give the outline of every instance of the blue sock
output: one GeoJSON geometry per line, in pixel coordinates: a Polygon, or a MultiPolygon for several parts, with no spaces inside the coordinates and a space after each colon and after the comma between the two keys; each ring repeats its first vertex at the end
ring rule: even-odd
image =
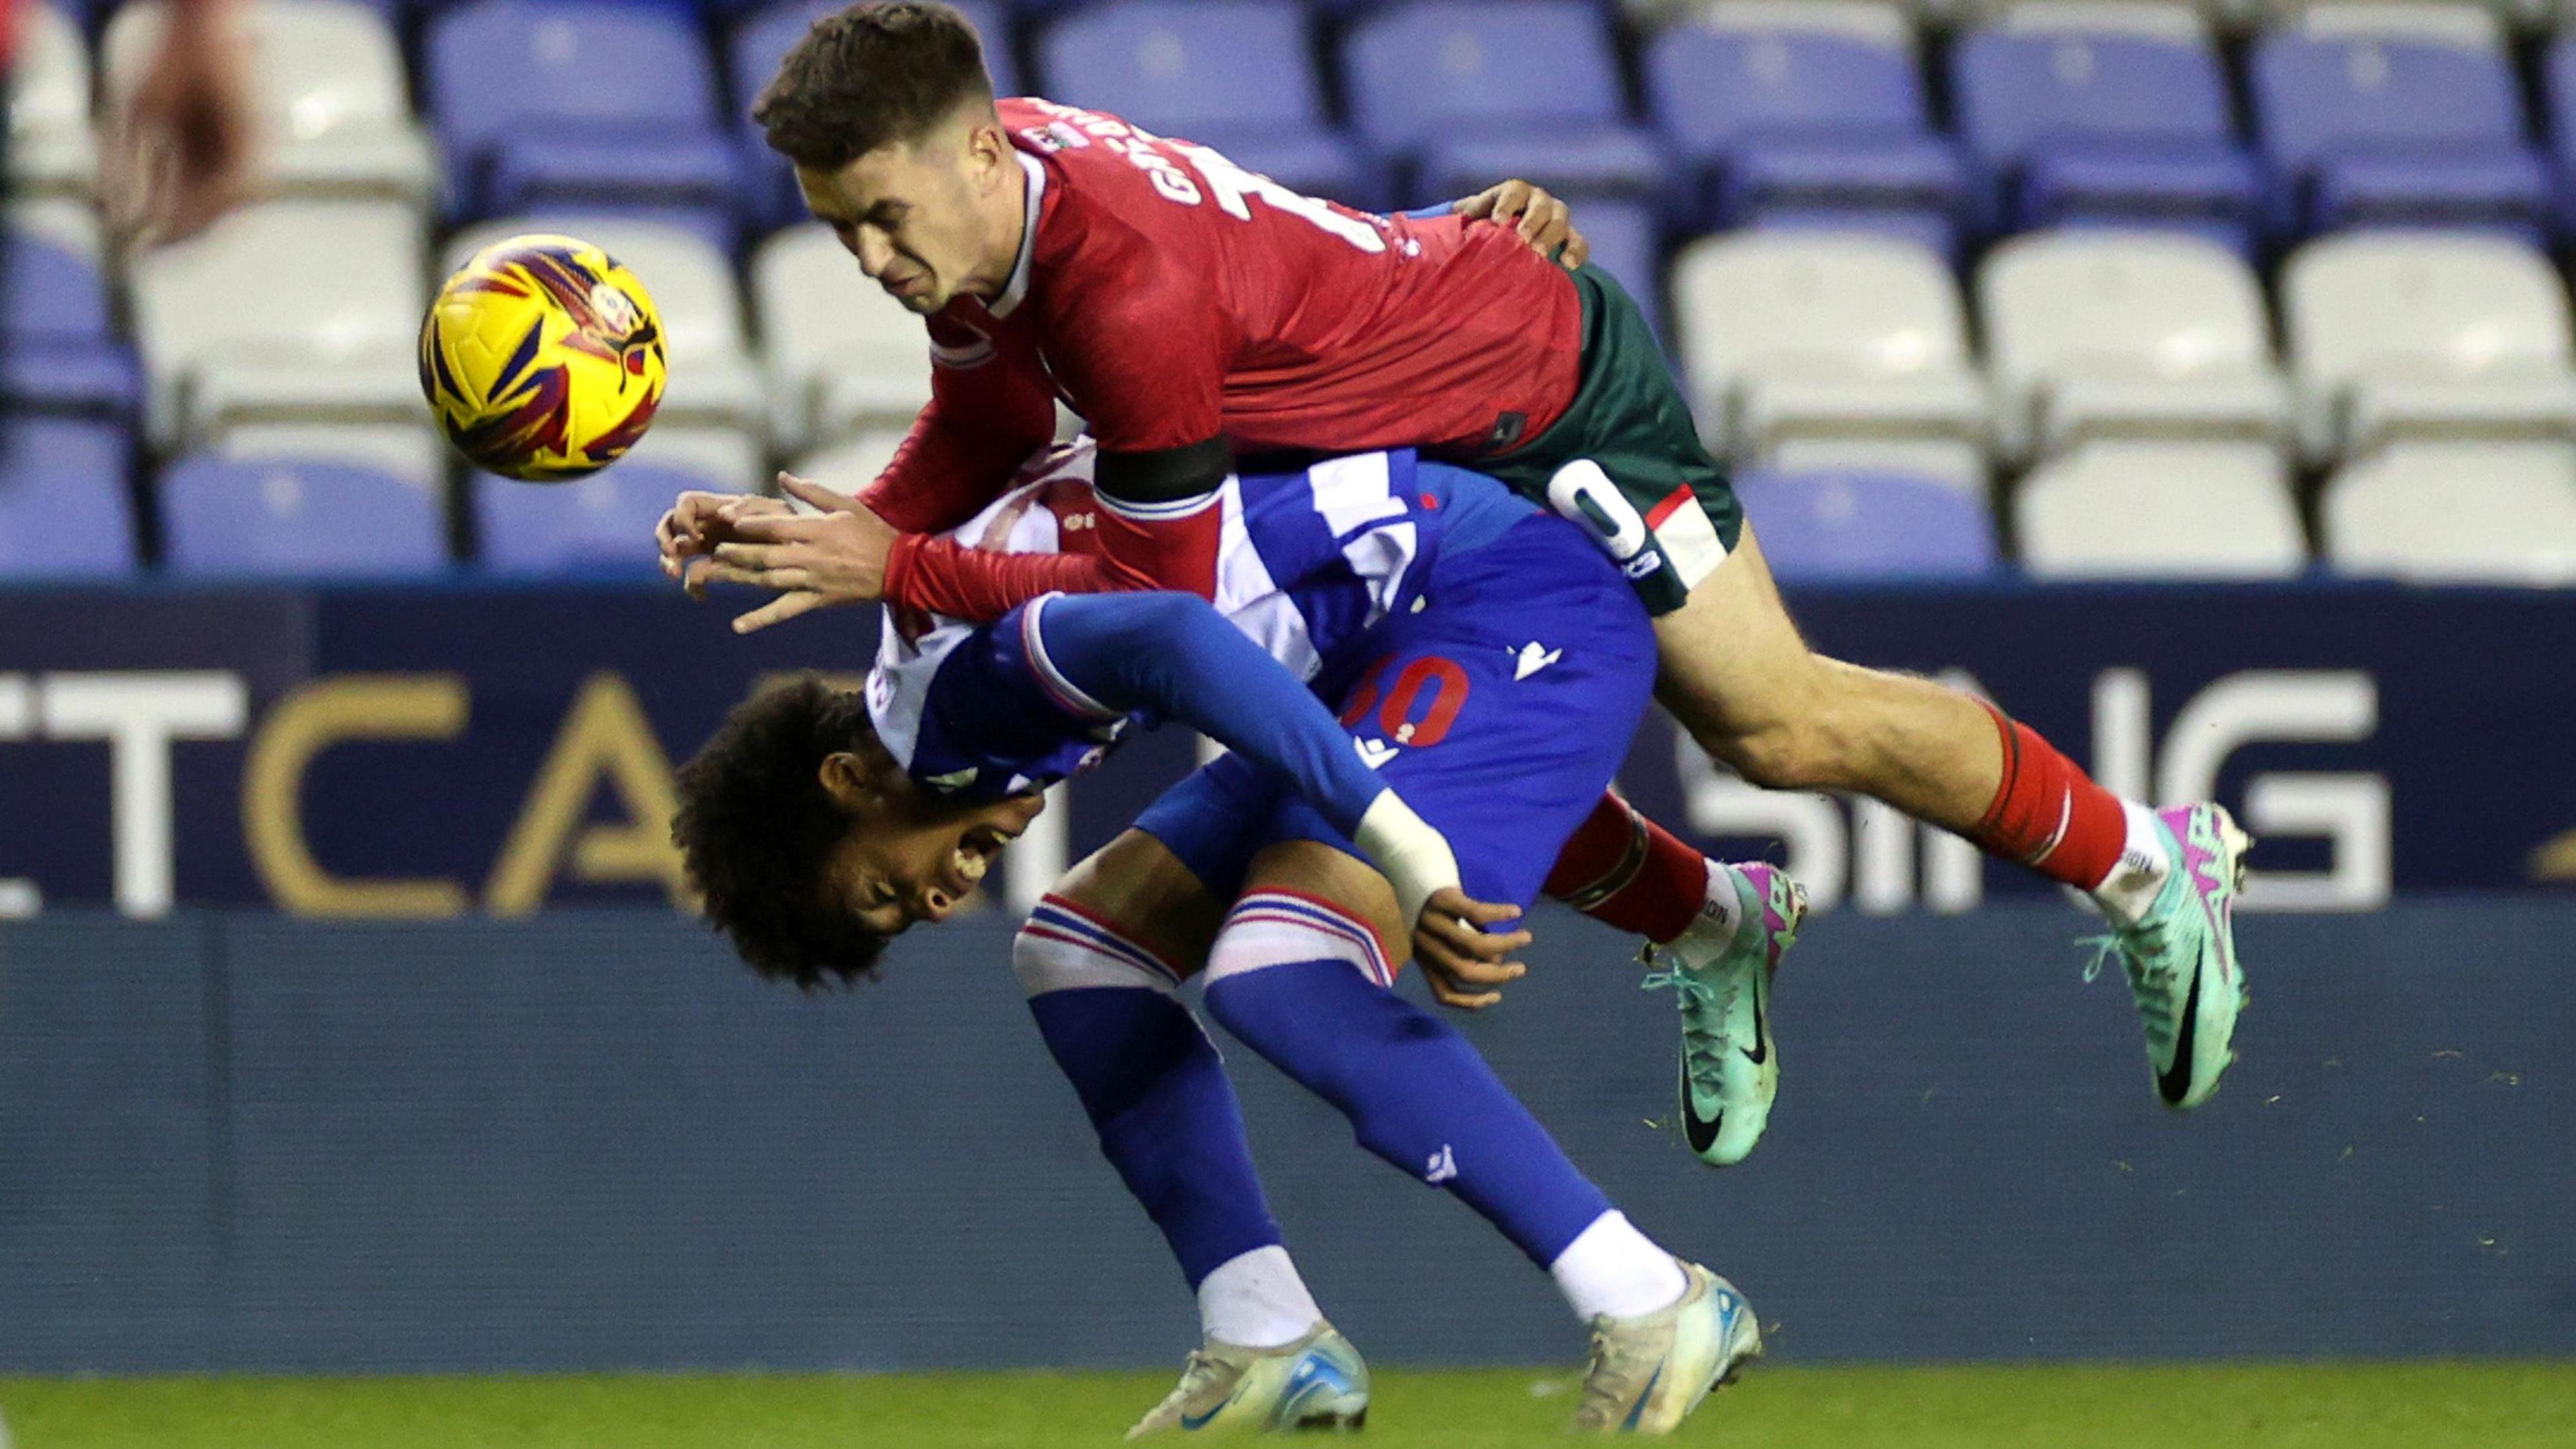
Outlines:
{"type": "Polygon", "coordinates": [[[1115,986],[1045,991],[1028,999],[1041,1033],[1098,1132],[1103,1151],[1164,1234],[1193,1292],[1212,1270],[1242,1253],[1284,1242],[1253,1167],[1238,1103],[1214,1046],[1181,1004],[1158,990],[1115,986]]]}
{"type": "Polygon", "coordinates": [[[1215,976],[1205,994],[1210,1014],[1275,1066],[1344,1112],[1362,1145],[1399,1168],[1456,1194],[1543,1268],[1551,1264],[1584,1228],[1612,1208],[1605,1194],[1581,1174],[1465,1038],[1427,1012],[1369,980],[1346,958],[1272,964],[1215,976]]]}

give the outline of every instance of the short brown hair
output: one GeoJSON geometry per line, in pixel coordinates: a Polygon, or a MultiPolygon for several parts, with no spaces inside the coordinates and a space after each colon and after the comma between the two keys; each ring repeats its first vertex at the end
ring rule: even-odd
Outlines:
{"type": "Polygon", "coordinates": [[[993,93],[977,32],[960,12],[946,4],[899,0],[895,3],[861,3],[817,21],[783,59],[778,72],[753,104],[752,118],[763,128],[768,145],[800,166],[831,173],[887,143],[911,143],[970,99],[992,102],[993,93]]]}

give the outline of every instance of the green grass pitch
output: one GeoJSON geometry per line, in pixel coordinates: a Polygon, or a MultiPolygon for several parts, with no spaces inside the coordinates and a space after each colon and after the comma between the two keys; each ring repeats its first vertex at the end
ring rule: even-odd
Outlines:
{"type": "MultiPolygon", "coordinates": [[[[0,1379],[0,1401],[19,1449],[731,1449],[986,1449],[1110,1443],[1171,1381],[1170,1374],[1136,1373],[394,1379],[0,1379]]],[[[2576,1363],[2479,1363],[2120,1367],[1759,1368],[1703,1408],[1675,1439],[1776,1449],[2223,1449],[2468,1449],[2563,1449],[2576,1443],[2576,1363]]],[[[1379,1374],[1371,1423],[1360,1442],[1384,1447],[1561,1445],[1574,1383],[1566,1370],[1394,1371],[1379,1374]]]]}

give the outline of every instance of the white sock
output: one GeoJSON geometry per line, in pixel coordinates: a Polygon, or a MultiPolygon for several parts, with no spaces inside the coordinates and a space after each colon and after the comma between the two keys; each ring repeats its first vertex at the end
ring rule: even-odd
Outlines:
{"type": "Polygon", "coordinates": [[[1721,939],[1731,941],[1741,924],[1741,900],[1736,884],[1736,874],[1732,866],[1711,860],[1706,863],[1708,875],[1707,893],[1697,921],[1691,930],[1711,932],[1721,939]]]}
{"type": "Polygon", "coordinates": [[[2168,880],[2172,863],[2168,855],[2164,834],[2153,811],[2140,803],[2122,801],[2126,825],[2126,839],[2122,852],[2103,881],[2092,888],[2091,898],[2116,925],[2134,925],[2152,907],[2168,880]]]}
{"type": "Polygon", "coordinates": [[[1676,1259],[1635,1228],[1620,1211],[1612,1210],[1595,1219],[1563,1251],[1548,1269],[1578,1317],[1586,1321],[1604,1315],[1624,1319],[1652,1313],[1676,1303],[1687,1290],[1688,1281],[1676,1259]]]}
{"type": "Polygon", "coordinates": [[[1197,1292],[1204,1336],[1210,1340],[1248,1348],[1273,1348],[1296,1341],[1315,1327],[1323,1315],[1283,1246],[1271,1245],[1248,1251],[1216,1267],[1201,1283],[1197,1292]]]}

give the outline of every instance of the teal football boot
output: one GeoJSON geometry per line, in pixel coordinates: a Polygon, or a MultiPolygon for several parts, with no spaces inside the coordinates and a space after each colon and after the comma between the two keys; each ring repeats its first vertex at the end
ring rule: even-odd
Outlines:
{"type": "Polygon", "coordinates": [[[2151,1074],[2159,1100],[2176,1112],[2197,1108],[2213,1094],[2233,1057],[2232,1036],[2247,996],[2232,934],[2232,907],[2244,880],[2244,858],[2253,843],[2221,806],[2204,803],[2157,811],[2169,858],[2169,874],[2155,901],[2136,922],[2085,942],[2099,949],[2084,974],[2091,981],[2106,960],[2117,958],[2125,969],[2142,1020],[2151,1074]]]}
{"type": "Polygon", "coordinates": [[[1777,1090],[1778,1062],[1769,1022],[1768,995],[1782,955],[1793,945],[1807,906],[1803,889],[1776,865],[1753,863],[1720,867],[1736,892],[1736,927],[1723,935],[1706,916],[1665,947],[1649,947],[1644,958],[1666,966],[1642,979],[1645,989],[1674,989],[1680,1013],[1682,1042],[1679,1077],[1679,1126],[1691,1151],[1710,1166],[1731,1166],[1747,1157],[1763,1134],[1777,1090]]]}

